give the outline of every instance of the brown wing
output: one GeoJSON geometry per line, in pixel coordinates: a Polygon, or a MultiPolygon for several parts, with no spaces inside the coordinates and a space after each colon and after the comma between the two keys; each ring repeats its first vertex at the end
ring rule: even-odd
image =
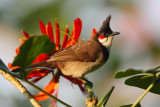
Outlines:
{"type": "Polygon", "coordinates": [[[73,45],[73,46],[57,52],[51,56],[52,57],[48,60],[51,61],[62,62],[66,61],[71,62],[77,61],[92,62],[96,60],[99,56],[99,55],[101,52],[100,45],[96,42],[92,40],[90,40],[86,42],[77,43],[79,44],[73,45]]]}

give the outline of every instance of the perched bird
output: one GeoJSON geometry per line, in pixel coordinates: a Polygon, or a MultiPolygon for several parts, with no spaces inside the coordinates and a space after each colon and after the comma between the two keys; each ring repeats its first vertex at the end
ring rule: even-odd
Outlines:
{"type": "Polygon", "coordinates": [[[121,34],[118,32],[113,32],[110,28],[109,24],[110,22],[111,16],[108,16],[108,17],[103,23],[99,31],[90,39],[88,41],[80,42],[74,45],[58,51],[55,53],[48,59],[42,62],[32,64],[30,67],[31,68],[38,67],[59,68],[62,74],[67,76],[71,76],[74,78],[82,78],[87,74],[93,71],[94,71],[100,67],[108,60],[109,56],[110,46],[111,48],[113,37],[116,35],[121,34]]]}
{"type": "MultiPolygon", "coordinates": [[[[76,44],[66,48],[60,50],[55,53],[48,59],[44,61],[32,64],[29,68],[39,67],[58,68],[62,75],[69,76],[76,78],[82,79],[89,83],[92,87],[92,83],[84,78],[85,75],[89,73],[94,71],[102,66],[108,60],[109,56],[110,46],[111,48],[113,37],[116,35],[121,34],[118,32],[113,32],[110,28],[110,22],[111,16],[108,16],[106,20],[103,23],[99,31],[90,39],[88,41],[80,42],[76,44]]],[[[18,69],[15,69],[11,72],[17,72],[21,69],[19,67],[18,69]]]]}

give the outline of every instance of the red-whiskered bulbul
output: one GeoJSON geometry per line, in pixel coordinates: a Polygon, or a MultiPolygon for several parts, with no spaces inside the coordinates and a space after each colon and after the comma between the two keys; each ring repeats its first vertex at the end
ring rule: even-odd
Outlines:
{"type": "MultiPolygon", "coordinates": [[[[32,64],[29,68],[40,67],[56,68],[60,69],[60,70],[62,74],[67,76],[71,76],[74,78],[80,78],[85,79],[82,77],[87,74],[93,71],[94,71],[100,67],[108,60],[109,56],[110,46],[111,48],[113,37],[116,35],[121,34],[118,32],[113,32],[110,28],[110,22],[111,16],[108,16],[108,17],[103,23],[99,31],[89,40],[84,42],[80,42],[74,45],[58,51],[51,56],[50,58],[45,61],[37,63],[32,64]]],[[[13,70],[13,72],[15,71],[17,70],[13,70]]],[[[88,82],[90,81],[85,80],[88,82]]]]}
{"type": "Polygon", "coordinates": [[[75,78],[81,78],[85,75],[93,71],[94,71],[100,67],[108,60],[109,56],[110,46],[111,48],[113,37],[116,35],[121,34],[118,32],[113,32],[110,28],[109,24],[110,22],[111,16],[107,16],[109,17],[103,22],[103,24],[100,29],[90,40],[83,42],[81,42],[67,48],[60,50],[55,53],[47,60],[42,62],[36,63],[31,65],[30,68],[37,67],[41,67],[58,68],[61,70],[62,74],[67,76],[71,76],[75,78]]]}

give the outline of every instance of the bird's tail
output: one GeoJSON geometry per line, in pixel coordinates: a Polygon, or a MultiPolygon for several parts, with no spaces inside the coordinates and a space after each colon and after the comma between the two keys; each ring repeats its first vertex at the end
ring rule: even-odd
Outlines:
{"type": "MultiPolygon", "coordinates": [[[[53,62],[42,61],[40,62],[34,63],[29,66],[29,68],[42,67],[55,68],[56,68],[56,64],[53,62]]],[[[17,68],[13,70],[11,71],[16,73],[17,72],[19,72],[20,68],[17,68]]]]}
{"type": "Polygon", "coordinates": [[[50,68],[55,67],[55,64],[51,62],[43,61],[35,63],[33,63],[33,64],[29,66],[29,68],[42,67],[46,67],[50,68]]]}

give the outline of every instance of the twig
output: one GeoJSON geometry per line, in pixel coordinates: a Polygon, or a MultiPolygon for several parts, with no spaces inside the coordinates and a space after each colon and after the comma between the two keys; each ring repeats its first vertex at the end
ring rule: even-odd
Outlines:
{"type": "Polygon", "coordinates": [[[145,91],[140,97],[131,107],[136,107],[136,105],[138,105],[145,95],[151,90],[154,85],[154,83],[150,84],[149,86],[145,91]]]}
{"type": "Polygon", "coordinates": [[[96,106],[96,107],[100,107],[103,102],[103,106],[101,107],[105,107],[105,106],[111,95],[114,89],[114,86],[112,86],[110,90],[108,92],[99,102],[96,106]]]}
{"type": "Polygon", "coordinates": [[[42,106],[31,94],[17,79],[10,74],[5,72],[1,70],[0,71],[0,72],[6,80],[7,80],[11,83],[25,96],[31,103],[34,107],[42,107],[42,106]]]}

